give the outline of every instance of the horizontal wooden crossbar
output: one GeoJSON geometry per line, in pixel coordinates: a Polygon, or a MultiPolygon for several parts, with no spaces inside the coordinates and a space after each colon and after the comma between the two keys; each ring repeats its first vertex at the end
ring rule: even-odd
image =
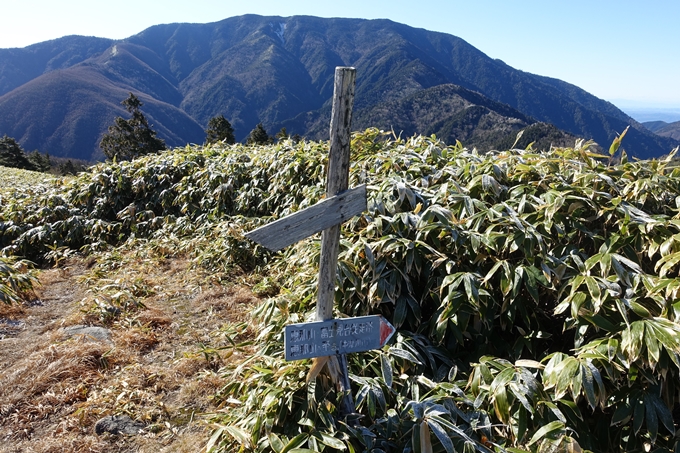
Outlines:
{"type": "Polygon", "coordinates": [[[245,236],[251,240],[258,243],[272,251],[278,251],[303,239],[331,227],[341,224],[351,218],[365,211],[367,207],[366,185],[362,185],[324,200],[312,206],[249,232],[245,236]]]}

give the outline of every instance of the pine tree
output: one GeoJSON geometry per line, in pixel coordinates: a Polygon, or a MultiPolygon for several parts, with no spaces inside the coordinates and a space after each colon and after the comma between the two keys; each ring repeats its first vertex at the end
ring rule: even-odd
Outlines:
{"type": "Polygon", "coordinates": [[[66,161],[66,162],[59,165],[58,170],[60,175],[75,175],[79,172],[78,171],[76,167],[70,159],[66,161]]]}
{"type": "Polygon", "coordinates": [[[265,144],[272,143],[273,139],[269,136],[262,124],[263,123],[259,123],[250,133],[247,140],[247,144],[265,144]]]}
{"type": "Polygon", "coordinates": [[[37,170],[36,166],[30,161],[24,151],[14,138],[10,137],[5,134],[0,140],[0,166],[11,167],[30,170],[37,170]]]}
{"type": "Polygon", "coordinates": [[[285,127],[282,127],[280,131],[275,135],[275,137],[278,141],[285,140],[289,137],[289,136],[285,127]]]}
{"type": "Polygon", "coordinates": [[[156,133],[149,125],[147,120],[140,110],[142,103],[134,94],[130,93],[129,97],[121,103],[132,116],[127,120],[121,117],[117,117],[114,124],[108,128],[108,133],[102,139],[100,146],[105,155],[110,159],[125,160],[129,160],[144,155],[161,151],[166,149],[164,141],[156,137],[156,133]]]}
{"type": "Polygon", "coordinates": [[[32,163],[36,170],[42,172],[48,172],[51,168],[51,161],[48,153],[43,154],[36,150],[35,150],[27,155],[28,160],[32,163]]]}
{"type": "Polygon", "coordinates": [[[210,119],[208,125],[208,129],[206,129],[206,144],[212,144],[218,142],[223,142],[227,144],[234,144],[235,140],[234,129],[230,123],[223,115],[219,115],[210,119]]]}

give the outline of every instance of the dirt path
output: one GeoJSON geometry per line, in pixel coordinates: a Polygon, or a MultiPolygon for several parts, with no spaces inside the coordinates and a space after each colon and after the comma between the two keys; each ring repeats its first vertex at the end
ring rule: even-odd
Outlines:
{"type": "Polygon", "coordinates": [[[104,272],[81,261],[73,261],[66,267],[41,272],[37,300],[23,307],[0,307],[0,418],[0,453],[36,452],[199,452],[211,434],[201,415],[217,410],[214,396],[225,383],[218,370],[225,360],[239,360],[245,353],[227,349],[234,332],[224,327],[248,320],[248,313],[257,300],[247,288],[236,285],[224,286],[198,278],[189,261],[178,259],[145,262],[131,257],[129,263],[104,272]],[[125,414],[145,425],[144,433],[136,436],[95,435],[93,426],[100,417],[125,414]],[[123,289],[119,293],[133,294],[139,308],[118,313],[112,318],[104,317],[96,304],[109,297],[101,290],[108,285],[123,289]],[[76,324],[99,325],[110,329],[112,342],[96,341],[81,335],[68,339],[60,328],[76,324]]]}
{"type": "Polygon", "coordinates": [[[84,270],[83,264],[61,268],[43,271],[40,277],[41,285],[36,292],[37,298],[29,302],[21,309],[14,307],[0,307],[0,376],[8,372],[10,367],[16,364],[28,354],[48,341],[51,333],[56,332],[67,318],[73,314],[75,305],[84,297],[84,288],[77,281],[77,277],[83,274],[84,270]]]}

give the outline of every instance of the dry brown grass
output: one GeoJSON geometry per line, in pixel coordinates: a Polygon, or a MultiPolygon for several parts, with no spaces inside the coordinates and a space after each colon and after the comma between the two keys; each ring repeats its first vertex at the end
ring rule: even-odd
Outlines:
{"type": "Polygon", "coordinates": [[[0,320],[4,319],[9,320],[15,320],[25,313],[24,305],[14,304],[8,304],[0,303],[0,320]]]}
{"type": "MultiPolygon", "coordinates": [[[[222,328],[226,323],[248,322],[248,313],[257,300],[246,287],[216,285],[196,272],[189,261],[181,258],[156,260],[125,252],[116,263],[102,261],[88,269],[86,263],[70,262],[65,268],[41,272],[38,295],[48,307],[17,307],[0,312],[0,316],[28,319],[35,315],[37,325],[7,343],[20,359],[0,370],[0,452],[197,452],[207,442],[210,432],[202,420],[202,414],[216,411],[213,396],[227,383],[214,370],[231,360],[242,360],[244,353],[233,351],[222,328]],[[76,324],[102,325],[102,319],[92,305],[104,280],[127,290],[143,304],[138,308],[120,313],[106,324],[112,331],[113,346],[82,337],[65,340],[58,332],[59,327],[76,324]],[[146,434],[132,437],[93,434],[94,423],[102,416],[124,414],[146,424],[146,434]]],[[[246,331],[241,337],[253,334],[246,331]]]]}
{"type": "Polygon", "coordinates": [[[105,363],[104,356],[108,348],[98,343],[91,342],[81,338],[77,340],[71,340],[61,344],[50,344],[32,353],[1,376],[4,384],[0,390],[0,412],[3,418],[0,428],[0,438],[10,441],[29,436],[41,428],[46,420],[72,411],[74,406],[87,399],[88,389],[97,379],[105,363]]]}
{"type": "MultiPolygon", "coordinates": [[[[4,453],[70,453],[74,452],[109,453],[116,451],[111,449],[111,443],[103,440],[93,435],[84,435],[86,436],[73,437],[65,439],[61,437],[58,438],[50,437],[32,440],[18,440],[12,445],[9,444],[0,446],[0,450],[4,453]]],[[[131,450],[117,450],[121,452],[131,450]]]]}

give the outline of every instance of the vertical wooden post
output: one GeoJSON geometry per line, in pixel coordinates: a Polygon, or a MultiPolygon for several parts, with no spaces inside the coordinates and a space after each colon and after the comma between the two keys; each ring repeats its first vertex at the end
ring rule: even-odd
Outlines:
{"type": "MultiPolygon", "coordinates": [[[[330,148],[327,173],[326,196],[330,198],[348,189],[352,109],[353,105],[356,77],[356,69],[348,67],[337,67],[335,71],[334,90],[330,128],[330,148]]],[[[322,231],[316,320],[323,321],[333,318],[333,309],[341,224],[322,231]]],[[[347,367],[347,360],[343,354],[337,357],[341,374],[338,384],[342,393],[340,411],[345,417],[356,412],[351,390],[347,367]]]]}
{"type": "MultiPolygon", "coordinates": [[[[330,149],[327,174],[326,196],[331,197],[348,189],[351,128],[352,111],[356,78],[356,69],[348,67],[337,67],[335,73],[335,80],[330,129],[330,149]]],[[[316,319],[321,322],[332,318],[340,234],[340,224],[322,232],[320,267],[316,319]]]]}

